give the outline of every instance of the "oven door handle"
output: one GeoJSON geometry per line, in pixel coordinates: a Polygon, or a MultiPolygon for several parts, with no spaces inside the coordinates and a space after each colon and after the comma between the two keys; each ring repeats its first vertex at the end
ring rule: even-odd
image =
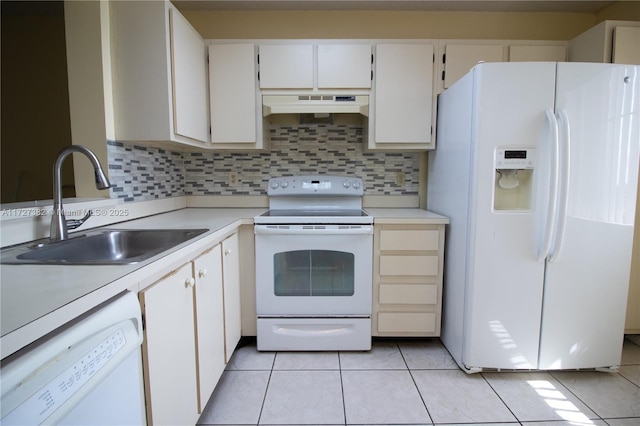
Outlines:
{"type": "Polygon", "coordinates": [[[350,225],[341,226],[339,225],[334,225],[326,226],[318,225],[287,227],[280,225],[276,225],[272,226],[268,225],[254,225],[254,233],[262,235],[358,235],[373,234],[373,226],[369,225],[358,226],[350,225]]]}

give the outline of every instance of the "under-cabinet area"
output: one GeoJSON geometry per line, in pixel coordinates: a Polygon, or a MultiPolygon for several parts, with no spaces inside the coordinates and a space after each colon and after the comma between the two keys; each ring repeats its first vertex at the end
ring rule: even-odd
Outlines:
{"type": "Polygon", "coordinates": [[[445,225],[398,224],[375,225],[374,236],[374,264],[372,336],[439,336],[441,320],[445,225]]]}

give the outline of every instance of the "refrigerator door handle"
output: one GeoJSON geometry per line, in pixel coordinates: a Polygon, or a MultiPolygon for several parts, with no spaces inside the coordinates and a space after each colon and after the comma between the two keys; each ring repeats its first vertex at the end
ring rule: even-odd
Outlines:
{"type": "Polygon", "coordinates": [[[559,109],[557,113],[558,122],[561,129],[561,139],[560,163],[560,191],[558,197],[558,209],[557,226],[553,246],[549,255],[549,262],[553,262],[557,260],[562,250],[567,219],[568,203],[568,193],[570,170],[570,156],[571,140],[570,121],[565,109],[559,109]]]}
{"type": "Polygon", "coordinates": [[[554,113],[550,108],[545,110],[546,117],[551,129],[551,171],[550,184],[547,208],[546,212],[542,212],[546,217],[544,229],[544,238],[541,247],[538,247],[537,256],[537,261],[542,263],[549,254],[552,245],[555,226],[555,221],[557,217],[556,210],[557,210],[559,179],[559,163],[560,149],[558,121],[554,113]]]}

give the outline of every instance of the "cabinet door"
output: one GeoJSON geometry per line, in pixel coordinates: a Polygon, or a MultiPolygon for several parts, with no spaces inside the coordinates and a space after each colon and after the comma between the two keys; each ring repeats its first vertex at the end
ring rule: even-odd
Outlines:
{"type": "Polygon", "coordinates": [[[198,391],[199,413],[203,411],[209,398],[212,394],[225,367],[224,309],[223,301],[221,248],[219,244],[193,261],[193,272],[195,279],[197,352],[198,391]]]}
{"type": "Polygon", "coordinates": [[[444,87],[448,88],[459,79],[470,71],[471,68],[480,62],[500,62],[504,61],[504,47],[500,45],[475,45],[447,44],[445,48],[444,79],[444,87]]]}
{"type": "Polygon", "coordinates": [[[202,38],[182,15],[172,8],[170,12],[171,60],[172,76],[174,133],[192,139],[206,143],[208,141],[207,92],[206,60],[204,42],[202,38]]]}
{"type": "Polygon", "coordinates": [[[375,83],[375,119],[373,137],[376,144],[381,143],[429,143],[431,139],[432,109],[433,46],[429,44],[380,44],[376,46],[374,79],[375,83]]]}
{"type": "Polygon", "coordinates": [[[145,391],[147,403],[148,424],[161,425],[194,424],[198,419],[194,317],[194,309],[192,268],[190,263],[183,266],[170,275],[164,278],[142,292],[140,297],[143,304],[145,337],[143,347],[145,374],[145,391]]]}
{"type": "Polygon", "coordinates": [[[613,33],[612,63],[640,65],[640,27],[628,27],[618,26],[614,28],[613,33]]]}
{"type": "Polygon", "coordinates": [[[561,62],[566,61],[566,46],[529,45],[513,45],[509,47],[509,62],[538,61],[561,62]]]}
{"type": "Polygon", "coordinates": [[[371,46],[363,44],[329,44],[318,46],[318,89],[331,88],[371,88],[371,46]]]}
{"type": "Polygon", "coordinates": [[[404,276],[406,275],[413,276],[417,276],[438,275],[438,269],[439,259],[438,255],[382,255],[380,258],[380,275],[404,276]]]}
{"type": "Polygon", "coordinates": [[[438,250],[439,244],[439,230],[435,229],[388,230],[384,229],[380,231],[380,250],[387,251],[399,250],[400,251],[417,251],[438,250]]]}
{"type": "Polygon", "coordinates": [[[309,89],[313,88],[314,80],[313,45],[260,45],[259,50],[260,88],[277,89],[283,88],[286,89],[309,89]]]}
{"type": "Polygon", "coordinates": [[[255,48],[253,44],[221,44],[219,45],[209,45],[209,72],[211,124],[211,140],[212,144],[225,143],[257,143],[257,116],[256,59],[255,48]]]}
{"type": "Polygon", "coordinates": [[[237,233],[222,242],[223,273],[225,332],[225,354],[226,362],[228,362],[233,352],[241,337],[241,309],[240,288],[239,275],[240,271],[239,266],[239,246],[237,233]]]}
{"type": "Polygon", "coordinates": [[[418,333],[423,334],[434,333],[437,329],[436,314],[427,312],[380,312],[378,315],[378,328],[381,333],[418,333]]]}

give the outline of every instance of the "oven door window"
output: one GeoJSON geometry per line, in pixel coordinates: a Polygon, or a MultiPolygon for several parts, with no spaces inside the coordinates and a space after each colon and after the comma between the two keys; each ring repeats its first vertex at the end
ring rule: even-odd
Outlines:
{"type": "Polygon", "coordinates": [[[353,253],[325,250],[300,250],[277,253],[274,256],[274,292],[276,296],[354,296],[354,266],[355,258],[353,253]]]}

